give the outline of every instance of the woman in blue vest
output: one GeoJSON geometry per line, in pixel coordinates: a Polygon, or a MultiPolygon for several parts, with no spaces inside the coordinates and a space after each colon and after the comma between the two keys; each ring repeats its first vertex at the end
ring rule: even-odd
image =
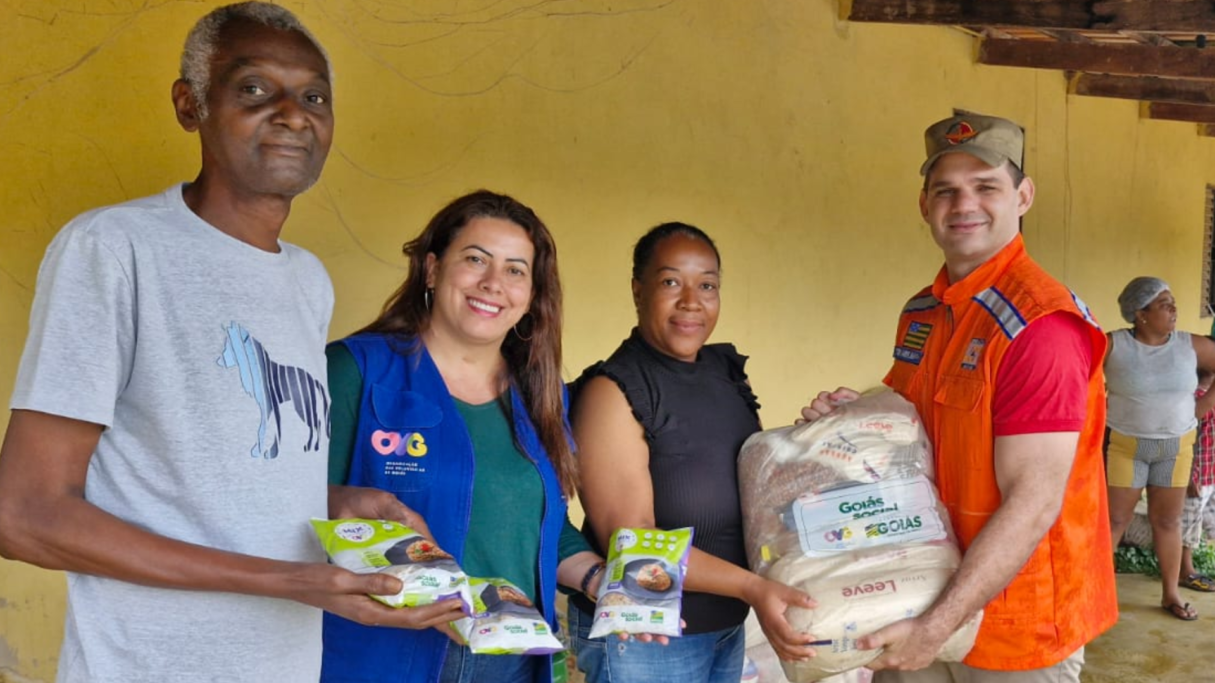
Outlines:
{"type": "Polygon", "coordinates": [[[744,439],[760,429],[757,403],[744,370],[745,359],[729,344],[706,344],[718,320],[722,266],[714,241],[696,227],[680,223],[658,225],[639,240],[634,250],[632,289],[638,325],[607,361],[591,366],[575,384],[571,415],[579,452],[582,500],[589,521],[584,530],[595,547],[603,548],[615,527],[695,528],[683,599],[684,635],[663,649],[646,642],[611,643],[588,638],[595,605],[578,595],[570,599],[569,622],[578,664],[590,683],[736,683],[741,677],[744,659],[744,618],[753,607],[770,643],[783,659],[809,658],[808,635],[794,631],[783,615],[788,606],[813,607],[806,593],[759,577],[747,570],[735,461],[744,439]]]}
{"type": "MultiPolygon", "coordinates": [[[[576,474],[565,418],[561,370],[561,293],[553,239],[534,211],[509,197],[480,190],[450,202],[404,250],[410,264],[407,278],[370,325],[329,347],[329,378],[333,398],[330,483],[387,489],[425,520],[438,545],[454,556],[469,576],[504,577],[524,590],[555,630],[554,600],[558,583],[594,595],[602,562],[567,520],[567,499],[574,493],[576,474]]],[[[418,621],[418,630],[367,627],[326,613],[322,681],[406,683],[546,683],[553,677],[549,656],[475,656],[448,636],[449,610],[418,621]]]]}

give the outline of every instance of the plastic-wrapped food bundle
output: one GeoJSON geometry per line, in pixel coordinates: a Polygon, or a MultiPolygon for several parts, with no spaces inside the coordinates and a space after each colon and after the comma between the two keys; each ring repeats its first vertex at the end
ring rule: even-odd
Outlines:
{"type": "MultiPolygon", "coordinates": [[[[815,423],[760,432],[744,443],[739,460],[739,477],[747,551],[752,568],[765,577],[805,590],[819,603],[815,609],[791,608],[787,615],[792,626],[831,643],[817,648],[817,657],[807,662],[782,662],[787,678],[795,682],[813,681],[863,666],[874,659],[880,652],[857,650],[855,640],[895,621],[920,614],[932,603],[958,567],[960,558],[946,512],[932,484],[931,449],[914,406],[893,392],[878,392],[841,406],[815,423]]],[[[937,658],[948,661],[961,661],[973,644],[981,615],[977,615],[950,638],[937,658]]]]}
{"type": "Polygon", "coordinates": [[[333,564],[356,573],[386,573],[401,579],[402,589],[395,595],[371,595],[375,599],[393,608],[423,606],[445,599],[458,598],[465,614],[472,615],[472,598],[467,577],[451,556],[414,529],[392,521],[353,518],[333,520],[312,519],[312,526],[333,564]]]}
{"type": "Polygon", "coordinates": [[[848,486],[933,475],[929,442],[913,406],[896,394],[884,391],[866,396],[836,409],[832,414],[812,423],[769,430],[753,435],[743,445],[738,463],[739,481],[749,563],[753,570],[762,572],[773,557],[764,558],[783,534],[795,530],[792,524],[786,525],[787,514],[798,497],[848,486]]]}
{"type": "Polygon", "coordinates": [[[549,654],[563,650],[563,645],[552,633],[548,624],[524,592],[506,579],[469,577],[469,583],[472,593],[475,616],[461,619],[451,625],[462,635],[473,653],[493,655],[518,654],[549,654]]]}
{"type": "Polygon", "coordinates": [[[591,638],[603,637],[613,633],[648,633],[656,635],[677,636],[682,634],[680,620],[684,579],[693,535],[693,528],[665,530],[634,528],[619,528],[611,535],[607,560],[597,598],[596,612],[590,634],[591,638]]]}

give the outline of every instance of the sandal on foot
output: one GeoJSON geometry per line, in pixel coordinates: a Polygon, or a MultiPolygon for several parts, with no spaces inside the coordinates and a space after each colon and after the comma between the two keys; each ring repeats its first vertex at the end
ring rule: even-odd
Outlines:
{"type": "Polygon", "coordinates": [[[1173,603],[1168,605],[1162,605],[1162,608],[1178,619],[1185,621],[1193,621],[1198,619],[1198,614],[1187,602],[1183,605],[1178,603],[1173,603]]]}
{"type": "Polygon", "coordinates": [[[1195,573],[1187,576],[1179,582],[1179,586],[1202,592],[1215,592],[1215,579],[1199,573],[1195,573]]]}

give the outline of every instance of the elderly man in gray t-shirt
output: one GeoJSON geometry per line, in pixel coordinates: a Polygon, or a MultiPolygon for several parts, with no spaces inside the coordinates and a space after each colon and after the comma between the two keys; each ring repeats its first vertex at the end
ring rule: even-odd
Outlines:
{"type": "Polygon", "coordinates": [[[391,493],[326,485],[329,403],[323,350],[333,305],[333,286],[315,256],[278,239],[293,198],[317,181],[334,132],[329,63],[321,47],[290,12],[263,2],[218,8],[201,20],[189,34],[172,96],[179,124],[200,136],[203,166],[196,179],[153,196],[85,213],[66,226],[49,246],[40,271],[28,338],[11,403],[13,412],[0,456],[0,555],[69,573],[68,610],[58,680],[71,682],[314,681],[320,676],[321,608],[364,623],[420,628],[447,622],[459,614],[456,601],[396,611],[366,597],[400,590],[399,580],[385,575],[360,576],[329,565],[309,532],[309,517],[382,516],[425,528],[391,493]]]}

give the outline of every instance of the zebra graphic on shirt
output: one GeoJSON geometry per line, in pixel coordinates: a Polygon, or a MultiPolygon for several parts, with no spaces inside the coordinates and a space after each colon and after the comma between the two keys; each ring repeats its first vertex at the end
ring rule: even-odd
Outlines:
{"type": "Polygon", "coordinates": [[[304,451],[320,450],[322,429],[328,437],[330,406],[325,386],[301,368],[279,364],[272,360],[262,344],[242,326],[232,321],[225,329],[226,338],[222,354],[217,360],[217,364],[224,368],[238,367],[243,390],[259,405],[260,419],[257,442],[251,450],[251,456],[272,459],[278,457],[282,428],[282,404],[290,401],[296,415],[308,429],[308,439],[304,451]],[[268,435],[271,425],[273,420],[274,434],[268,435]]]}

